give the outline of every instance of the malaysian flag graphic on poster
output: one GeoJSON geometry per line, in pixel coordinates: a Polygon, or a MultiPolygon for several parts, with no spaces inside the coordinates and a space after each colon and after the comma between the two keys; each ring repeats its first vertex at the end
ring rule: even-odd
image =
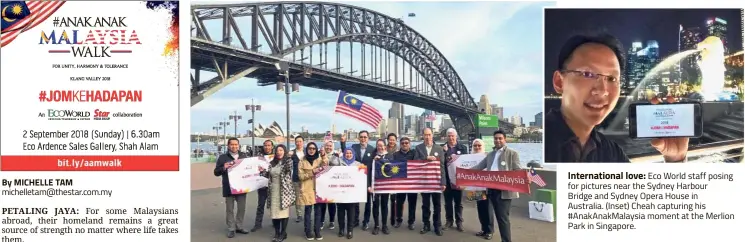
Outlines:
{"type": "Polygon", "coordinates": [[[2,34],[0,38],[0,46],[5,46],[11,42],[20,34],[35,27],[44,21],[59,9],[64,3],[64,1],[2,1],[1,5],[2,13],[2,34]]]}
{"type": "Polygon", "coordinates": [[[340,90],[335,109],[335,113],[339,113],[348,117],[353,118],[369,125],[373,128],[377,129],[383,119],[382,114],[378,110],[371,106],[365,103],[359,99],[343,91],[340,90]]]}
{"type": "Polygon", "coordinates": [[[383,159],[377,161],[373,164],[374,176],[373,188],[375,193],[440,193],[442,190],[442,180],[440,162],[438,161],[417,160],[401,161],[392,161],[383,159]]]}

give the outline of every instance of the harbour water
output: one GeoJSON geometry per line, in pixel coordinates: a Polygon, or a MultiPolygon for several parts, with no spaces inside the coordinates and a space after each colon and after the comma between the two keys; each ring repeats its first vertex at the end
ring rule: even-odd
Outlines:
{"type": "MultiPolygon", "coordinates": [[[[522,165],[526,166],[528,162],[534,161],[542,164],[546,167],[546,164],[543,164],[542,155],[543,143],[508,143],[508,147],[516,150],[519,154],[522,165]]],[[[198,149],[198,148],[208,153],[217,153],[217,147],[211,142],[192,142],[191,145],[191,151],[198,149]]],[[[207,159],[199,159],[191,158],[191,163],[203,162],[207,162],[207,159]]],[[[241,145],[245,147],[245,145],[250,145],[250,138],[247,142],[242,140],[241,145]]],[[[339,142],[335,141],[335,149],[340,150],[341,148],[339,142]]],[[[256,139],[256,146],[261,145],[262,139],[256,139]]],[[[412,147],[421,143],[421,141],[412,142],[412,147]]],[[[347,142],[348,147],[359,142],[347,142]]],[[[318,144],[323,143],[323,141],[312,141],[318,144]]],[[[291,149],[294,149],[294,143],[291,143],[291,149]]],[[[443,142],[435,142],[440,144],[443,142]]],[[[192,156],[194,156],[192,152],[192,156]]]]}

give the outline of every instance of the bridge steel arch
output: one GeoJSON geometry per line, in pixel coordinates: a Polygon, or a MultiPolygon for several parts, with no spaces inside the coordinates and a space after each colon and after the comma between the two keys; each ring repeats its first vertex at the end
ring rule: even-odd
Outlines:
{"type": "MultiPolygon", "coordinates": [[[[282,59],[286,60],[291,56],[292,82],[329,90],[344,90],[348,92],[407,104],[449,114],[460,134],[464,136],[473,131],[475,114],[479,112],[478,107],[455,69],[435,46],[400,19],[393,18],[372,10],[345,4],[322,2],[259,2],[255,3],[192,5],[192,68],[196,69],[192,81],[192,106],[223,87],[243,77],[258,78],[260,85],[271,85],[277,82],[277,73],[272,64],[282,59]],[[350,58],[350,68],[354,66],[354,60],[362,61],[361,69],[341,74],[339,42],[361,43],[361,58],[350,58]],[[409,86],[405,80],[392,79],[389,73],[394,67],[398,73],[398,59],[402,60],[400,69],[406,72],[402,63],[409,63],[409,86]],[[218,20],[222,22],[221,39],[213,39],[205,25],[207,20],[218,20]],[[336,43],[336,67],[328,67],[328,43],[336,43]],[[320,63],[307,63],[306,53],[313,56],[313,46],[320,48],[320,63]],[[396,63],[391,67],[388,56],[383,67],[382,53],[376,61],[376,49],[391,53],[396,63]],[[201,83],[198,75],[201,70],[217,72],[217,77],[201,83]],[[366,52],[372,53],[371,70],[366,70],[366,52]],[[242,34],[240,26],[248,23],[250,32],[247,36],[242,34]],[[332,80],[345,80],[345,84],[330,84],[332,80]],[[352,86],[364,87],[364,91],[356,90],[352,86]],[[242,21],[241,17],[248,17],[249,21],[242,21]],[[414,87],[413,78],[419,83],[414,87]],[[300,52],[300,61],[295,57],[300,52]],[[317,79],[313,83],[307,79],[317,79]]],[[[350,53],[355,53],[349,44],[350,53]]]]}

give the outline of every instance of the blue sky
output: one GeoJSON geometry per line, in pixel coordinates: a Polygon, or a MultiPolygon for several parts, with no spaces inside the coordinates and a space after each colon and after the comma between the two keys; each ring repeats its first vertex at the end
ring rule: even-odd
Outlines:
{"type": "MultiPolygon", "coordinates": [[[[505,116],[521,115],[525,124],[534,120],[534,115],[542,111],[543,95],[542,18],[543,7],[552,6],[550,2],[460,2],[450,3],[428,2],[350,2],[350,4],[374,10],[393,17],[399,17],[414,13],[417,17],[404,17],[405,23],[420,33],[445,55],[461,77],[476,102],[482,94],[486,94],[492,104],[503,106],[505,116]]],[[[209,133],[216,123],[225,119],[235,111],[244,118],[239,121],[238,133],[244,133],[251,127],[246,123],[251,113],[245,111],[244,105],[250,104],[251,98],[264,109],[256,114],[257,123],[267,125],[275,120],[285,128],[285,93],[276,91],[274,86],[259,87],[255,79],[243,78],[224,88],[191,108],[191,132],[209,133]]],[[[311,132],[323,132],[330,129],[332,123],[336,123],[337,131],[352,128],[356,130],[371,129],[368,125],[333,113],[337,92],[301,87],[301,91],[290,95],[291,129],[298,132],[303,125],[311,132]]],[[[359,96],[364,101],[378,108],[386,118],[392,102],[359,96]]],[[[219,20],[205,23],[213,38],[218,39],[221,25],[219,20]]],[[[405,106],[406,114],[422,114],[423,108],[405,106]]],[[[210,79],[217,74],[202,72],[202,80],[210,79]]],[[[232,124],[228,131],[233,131],[232,124]]]]}

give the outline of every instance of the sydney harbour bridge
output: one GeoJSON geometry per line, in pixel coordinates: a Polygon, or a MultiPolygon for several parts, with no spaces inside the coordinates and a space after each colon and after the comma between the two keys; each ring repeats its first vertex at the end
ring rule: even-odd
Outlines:
{"type": "MultiPolygon", "coordinates": [[[[406,24],[402,18],[394,18],[372,10],[345,4],[322,2],[259,2],[251,3],[192,5],[191,68],[195,70],[191,78],[192,106],[237,80],[244,77],[258,79],[258,85],[265,86],[274,85],[285,79],[276,66],[283,61],[289,65],[286,75],[292,84],[333,91],[342,90],[352,94],[401,103],[449,115],[455,127],[463,137],[475,131],[475,116],[480,110],[457,72],[441,52],[429,41],[406,24]],[[216,73],[217,77],[202,81],[199,76],[203,71],[216,73]]],[[[515,127],[510,124],[500,122],[500,127],[510,132],[515,127]]]]}

